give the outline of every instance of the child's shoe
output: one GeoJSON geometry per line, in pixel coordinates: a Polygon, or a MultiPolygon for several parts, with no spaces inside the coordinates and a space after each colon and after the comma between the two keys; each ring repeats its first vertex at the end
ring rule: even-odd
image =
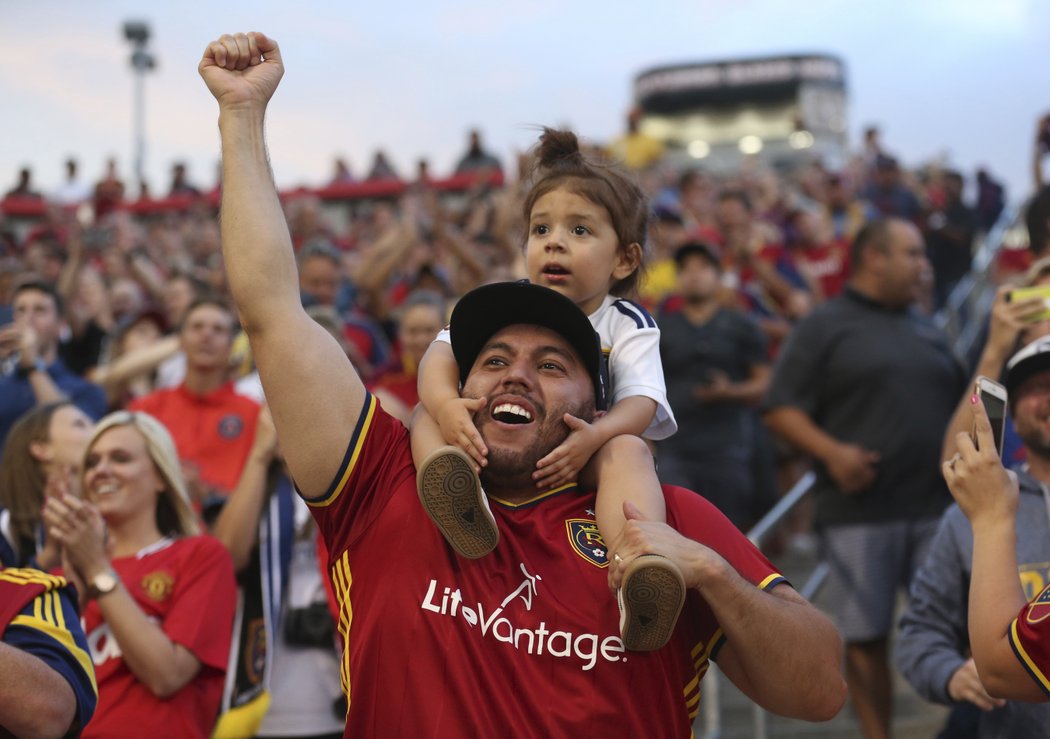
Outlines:
{"type": "Polygon", "coordinates": [[[494,550],[498,542],[499,533],[472,459],[456,446],[445,446],[434,451],[422,463],[417,473],[417,490],[424,509],[452,547],[464,557],[476,559],[494,550]]]}
{"type": "Polygon", "coordinates": [[[618,595],[621,637],[627,650],[636,651],[651,651],[663,647],[672,635],[685,600],[686,586],[680,570],[676,564],[667,558],[659,555],[640,555],[627,565],[618,595]]]}

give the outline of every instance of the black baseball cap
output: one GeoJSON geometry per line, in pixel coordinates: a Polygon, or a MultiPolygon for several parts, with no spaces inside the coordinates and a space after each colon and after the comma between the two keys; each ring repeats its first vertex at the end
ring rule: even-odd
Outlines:
{"type": "Polygon", "coordinates": [[[699,257],[705,260],[716,269],[722,271],[722,265],[721,260],[715,248],[706,243],[698,241],[692,241],[684,244],[677,248],[674,253],[673,258],[678,269],[682,268],[686,259],[694,256],[699,257]]]}
{"type": "Polygon", "coordinates": [[[1005,376],[1003,382],[1012,403],[1016,392],[1022,383],[1030,377],[1043,371],[1050,370],[1050,337],[1042,337],[1032,342],[1013,355],[1007,363],[1005,376]]]}
{"type": "Polygon", "coordinates": [[[464,383],[478,356],[490,338],[500,330],[510,325],[527,324],[542,326],[559,334],[573,347],[591,378],[594,388],[596,410],[606,409],[607,392],[600,341],[590,321],[580,308],[568,298],[554,290],[524,281],[495,283],[476,288],[460,298],[452,313],[449,325],[452,348],[460,370],[460,382],[464,383]]]}

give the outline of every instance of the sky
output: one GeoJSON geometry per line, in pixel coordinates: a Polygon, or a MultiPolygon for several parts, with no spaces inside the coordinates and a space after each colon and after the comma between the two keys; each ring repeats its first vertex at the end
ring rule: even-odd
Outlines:
{"type": "Polygon", "coordinates": [[[330,178],[335,156],[345,157],[356,174],[364,175],[376,150],[384,149],[400,173],[411,177],[418,159],[427,158],[436,177],[450,173],[466,146],[467,131],[477,127],[487,147],[506,163],[536,140],[538,125],[568,125],[593,142],[608,141],[622,132],[636,74],[655,66],[754,56],[814,52],[838,55],[847,65],[849,142],[855,147],[866,124],[878,124],[886,147],[910,167],[939,156],[969,175],[981,164],[1007,183],[1010,198],[1021,199],[1030,191],[1032,144],[1037,118],[1050,110],[1050,4],[1041,0],[732,0],[660,0],[654,3],[548,0],[496,3],[481,0],[297,2],[200,2],[9,0],[3,4],[0,45],[0,191],[14,186],[18,168],[31,166],[36,187],[48,192],[61,182],[66,157],[78,158],[84,179],[98,180],[108,157],[116,157],[120,173],[130,182],[134,158],[133,77],[122,23],[132,19],[149,23],[157,66],[145,79],[146,176],[154,193],[166,192],[173,162],[186,161],[191,181],[211,187],[219,159],[216,106],[195,70],[206,44],[224,32],[262,30],[279,42],[287,70],[266,118],[271,161],[279,187],[320,186],[330,178]]]}

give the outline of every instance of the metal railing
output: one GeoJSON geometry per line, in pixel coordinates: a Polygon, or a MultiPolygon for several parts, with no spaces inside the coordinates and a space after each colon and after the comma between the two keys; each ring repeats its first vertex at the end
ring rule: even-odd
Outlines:
{"type": "Polygon", "coordinates": [[[934,317],[935,324],[947,334],[952,341],[956,355],[964,358],[968,356],[981,333],[995,297],[996,288],[993,265],[1001,247],[1009,240],[1011,231],[1017,225],[1019,212],[1017,206],[1007,206],[991,229],[982,237],[975,250],[970,271],[964,276],[950,293],[945,305],[934,317]]]}
{"type": "Polygon", "coordinates": [[[807,471],[793,486],[752,528],[747,534],[747,538],[759,549],[781,521],[803,498],[809,491],[815,481],[815,472],[807,471]]]}
{"type": "MultiPolygon", "coordinates": [[[[747,538],[759,549],[783,520],[809,493],[817,479],[814,472],[808,470],[791,488],[747,533],[747,538]]],[[[703,680],[703,739],[719,739],[722,731],[721,695],[721,674],[713,662],[703,680]]],[[[826,579],[828,571],[826,563],[821,562],[816,566],[799,592],[809,600],[818,592],[826,579]]],[[[764,739],[767,735],[767,712],[757,704],[753,704],[752,713],[753,735],[757,739],[764,739]]]]}

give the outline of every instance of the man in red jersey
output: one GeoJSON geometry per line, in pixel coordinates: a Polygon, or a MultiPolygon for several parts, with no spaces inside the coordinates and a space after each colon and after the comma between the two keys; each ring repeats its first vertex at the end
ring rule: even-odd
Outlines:
{"type": "Polygon", "coordinates": [[[212,503],[207,499],[211,494],[224,499],[237,484],[253,443],[260,406],[255,400],[236,392],[235,385],[229,378],[229,362],[237,326],[236,316],[227,304],[214,297],[200,297],[187,308],[179,331],[180,345],[186,356],[186,377],[177,387],[158,389],[129,403],[128,410],[146,412],[161,421],[173,436],[181,462],[193,469],[200,482],[193,494],[195,504],[212,503]]]}
{"type": "Polygon", "coordinates": [[[668,524],[648,522],[629,508],[626,531],[611,553],[598,535],[593,514],[594,493],[570,485],[551,490],[537,489],[531,477],[536,461],[566,436],[565,413],[591,418],[602,391],[597,341],[585,316],[563,297],[531,285],[505,284],[482,288],[465,297],[453,318],[454,351],[463,367],[463,393],[490,452],[482,475],[501,534],[497,550],[481,560],[463,560],[448,547],[419,504],[406,429],[385,414],[364,387],[336,342],[307,316],[300,306],[292,246],[268,165],[262,126],[267,104],[284,71],[277,44],[260,33],[224,36],[209,45],[198,68],[219,103],[224,172],[222,239],[230,285],[252,347],[289,467],[300,492],[311,506],[328,549],[345,648],[341,677],[349,702],[346,736],[565,736],[578,732],[684,738],[699,707],[699,681],[712,658],[745,693],[771,711],[813,720],[832,718],[845,701],[840,641],[829,621],[793,590],[754,547],[702,498],[679,488],[666,487],[668,524]],[[644,654],[625,653],[610,600],[628,562],[648,553],[671,557],[681,567],[690,590],[678,628],[666,648],[644,654]]]}

